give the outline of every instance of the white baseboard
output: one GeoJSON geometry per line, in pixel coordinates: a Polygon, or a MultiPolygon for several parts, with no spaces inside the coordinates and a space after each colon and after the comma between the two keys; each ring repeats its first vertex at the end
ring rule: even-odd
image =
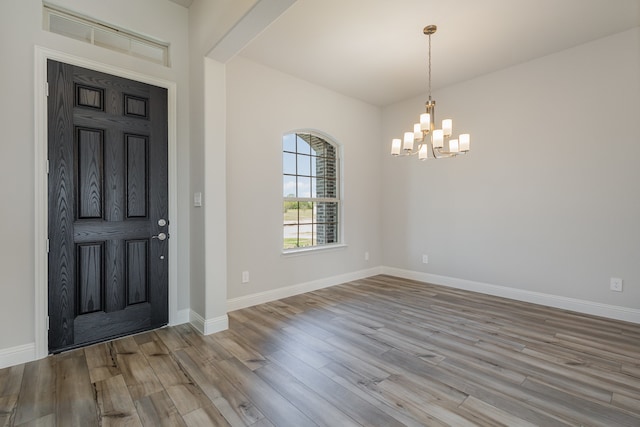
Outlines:
{"type": "Polygon", "coordinates": [[[640,324],[640,310],[566,297],[536,292],[467,280],[389,267],[381,267],[382,273],[394,276],[460,289],[526,302],[597,316],[640,324]]]}
{"type": "Polygon", "coordinates": [[[193,310],[190,310],[189,321],[198,331],[204,335],[208,335],[214,333],[223,331],[228,329],[228,316],[226,315],[211,319],[205,319],[193,310]]]}
{"type": "Polygon", "coordinates": [[[36,360],[35,347],[35,343],[31,343],[0,350],[0,369],[36,360]]]}
{"type": "Polygon", "coordinates": [[[382,274],[381,267],[376,267],[370,269],[339,275],[272,290],[249,295],[230,299],[227,300],[227,310],[228,312],[292,296],[352,281],[361,279],[375,275],[382,274]]]}

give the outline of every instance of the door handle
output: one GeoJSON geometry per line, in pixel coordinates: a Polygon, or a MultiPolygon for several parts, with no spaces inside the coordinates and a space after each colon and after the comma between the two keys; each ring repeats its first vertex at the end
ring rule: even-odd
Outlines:
{"type": "Polygon", "coordinates": [[[168,234],[164,233],[159,233],[158,235],[152,236],[152,239],[159,239],[157,240],[163,241],[167,239],[169,237],[168,234]]]}

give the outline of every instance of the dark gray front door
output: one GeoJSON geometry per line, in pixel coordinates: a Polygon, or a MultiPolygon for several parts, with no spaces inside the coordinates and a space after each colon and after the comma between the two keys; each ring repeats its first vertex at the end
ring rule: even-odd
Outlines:
{"type": "Polygon", "coordinates": [[[168,227],[162,223],[168,219],[167,100],[166,89],[50,60],[48,64],[48,150],[49,244],[48,273],[49,351],[55,352],[165,325],[168,321],[168,242],[161,233],[168,235],[168,227]]]}

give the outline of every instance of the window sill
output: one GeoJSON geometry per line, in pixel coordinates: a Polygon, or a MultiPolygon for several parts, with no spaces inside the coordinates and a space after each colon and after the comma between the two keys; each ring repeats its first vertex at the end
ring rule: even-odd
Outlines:
{"type": "Polygon", "coordinates": [[[342,244],[325,245],[313,247],[300,248],[283,250],[281,255],[286,257],[306,255],[318,252],[322,252],[336,250],[348,247],[346,246],[348,245],[340,243],[342,244]]]}

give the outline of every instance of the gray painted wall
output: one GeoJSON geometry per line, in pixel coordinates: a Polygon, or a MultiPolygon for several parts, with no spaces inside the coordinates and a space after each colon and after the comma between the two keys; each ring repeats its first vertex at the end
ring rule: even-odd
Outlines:
{"type": "Polygon", "coordinates": [[[57,0],[56,4],[87,16],[163,40],[170,42],[172,66],[168,68],[84,43],[42,30],[42,2],[38,0],[4,0],[0,7],[0,36],[3,61],[0,83],[0,127],[2,131],[2,142],[0,146],[0,191],[1,207],[0,236],[9,244],[0,249],[0,296],[0,351],[34,343],[34,221],[35,215],[34,170],[34,50],[36,45],[90,60],[177,83],[177,127],[178,209],[179,221],[175,223],[177,232],[172,237],[178,240],[178,309],[184,310],[189,307],[189,241],[181,236],[189,236],[189,157],[187,37],[188,11],[172,2],[115,0],[107,2],[95,0],[57,0]]]}
{"type": "Polygon", "coordinates": [[[640,309],[640,169],[637,164],[640,152],[640,27],[437,91],[434,96],[438,118],[454,118],[454,133],[471,132],[471,153],[454,159],[420,161],[389,156],[391,137],[399,137],[422,109],[426,96],[387,107],[384,112],[383,141],[383,263],[392,267],[624,307],[640,309]],[[624,293],[609,291],[609,277],[624,278],[624,293]],[[422,254],[429,255],[429,265],[422,264],[422,254]]]}

